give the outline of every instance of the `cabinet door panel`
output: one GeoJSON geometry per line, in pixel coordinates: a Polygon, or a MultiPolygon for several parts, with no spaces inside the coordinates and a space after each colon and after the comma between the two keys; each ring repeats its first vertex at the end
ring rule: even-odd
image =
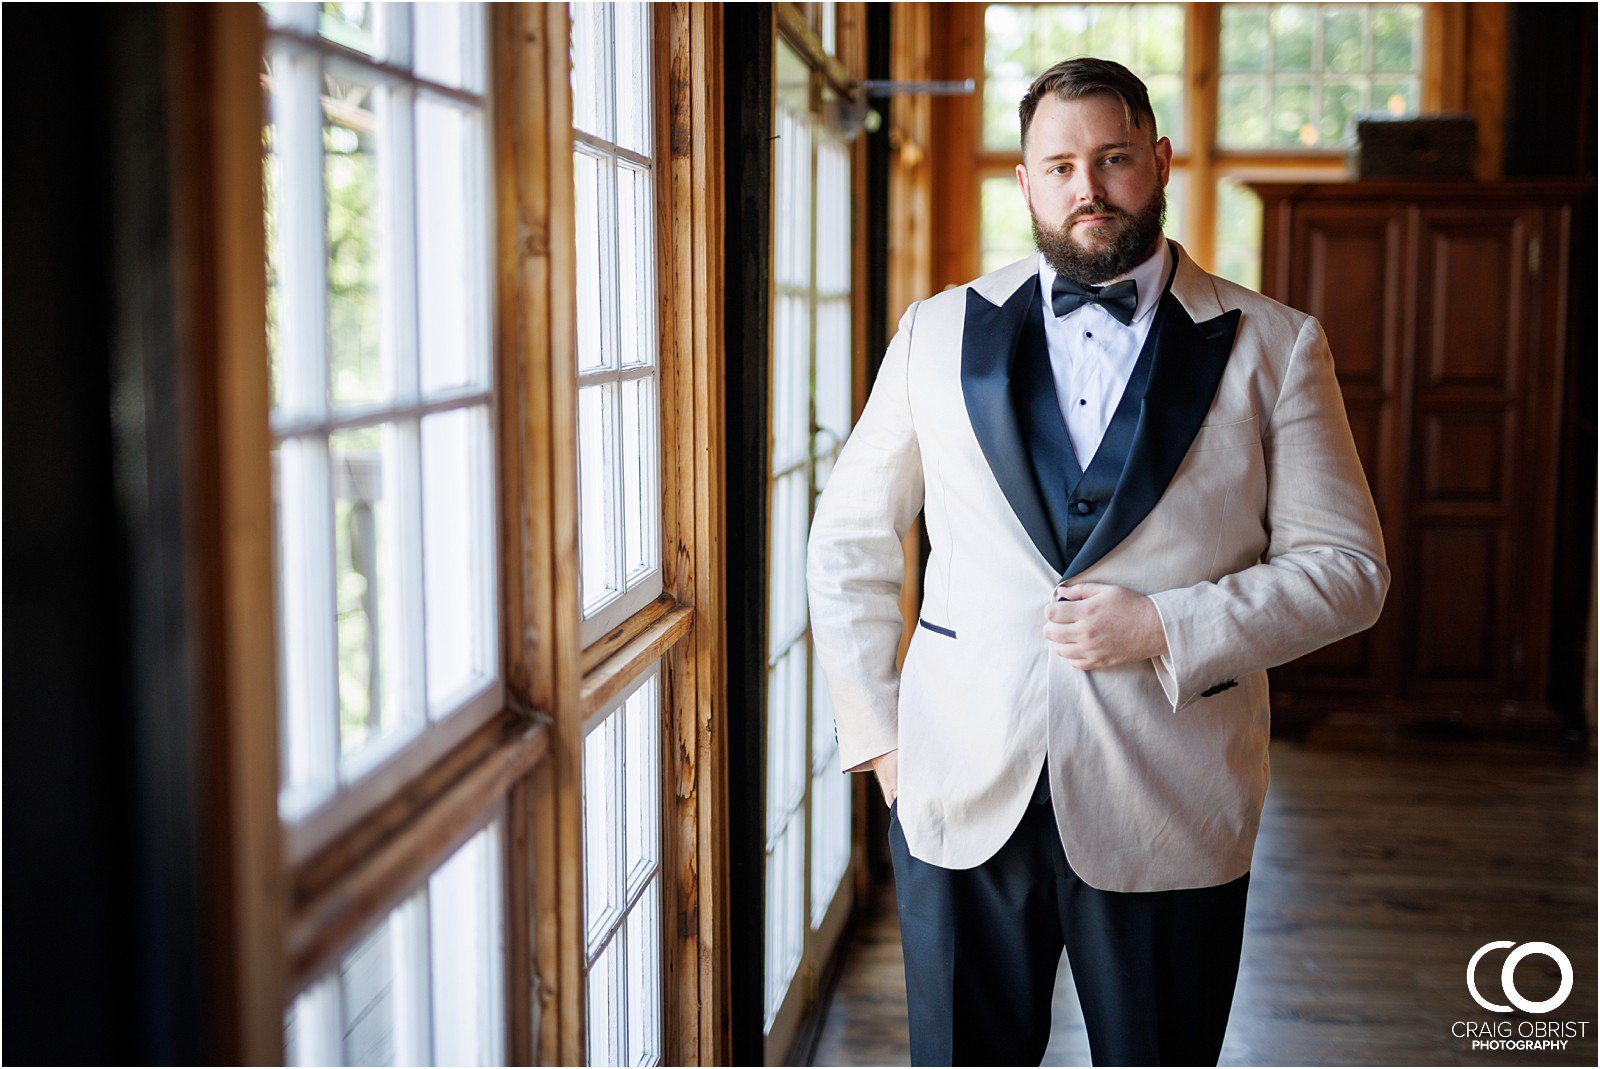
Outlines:
{"type": "MultiPolygon", "coordinates": [[[[1405,274],[1405,213],[1394,205],[1313,205],[1294,208],[1289,224],[1288,295],[1273,295],[1317,317],[1327,333],[1353,434],[1392,553],[1392,530],[1399,517],[1396,498],[1400,480],[1393,443],[1397,440],[1405,274]]],[[[1386,615],[1377,626],[1317,651],[1272,673],[1273,688],[1322,692],[1380,693],[1390,688],[1393,674],[1392,655],[1398,640],[1397,625],[1386,615]]]]}

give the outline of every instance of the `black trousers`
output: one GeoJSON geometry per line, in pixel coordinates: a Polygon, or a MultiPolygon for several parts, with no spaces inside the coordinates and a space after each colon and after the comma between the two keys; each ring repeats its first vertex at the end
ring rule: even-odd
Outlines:
{"type": "Polygon", "coordinates": [[[1067,864],[1044,779],[1016,832],[996,855],[975,869],[948,870],[911,857],[895,812],[889,830],[904,954],[913,1065],[1038,1065],[1050,1036],[1052,992],[1061,954],[1066,949],[1085,1018],[1094,1065],[1215,1065],[1221,1050],[1238,971],[1249,873],[1218,886],[1157,892],[1108,892],[1088,886],[1067,864]]]}

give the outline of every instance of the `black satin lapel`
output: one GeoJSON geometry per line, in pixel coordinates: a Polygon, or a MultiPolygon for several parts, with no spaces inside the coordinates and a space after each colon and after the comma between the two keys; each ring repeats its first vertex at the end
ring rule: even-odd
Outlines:
{"type": "Polygon", "coordinates": [[[1197,325],[1170,291],[1163,296],[1159,329],[1150,375],[1130,450],[1107,511],[1063,574],[1063,579],[1084,571],[1121,542],[1154,508],[1181,464],[1212,403],[1234,342],[1241,312],[1237,308],[1197,325]]]}
{"type": "Polygon", "coordinates": [[[1038,299],[1039,278],[1036,272],[1001,307],[993,304],[969,288],[962,340],[961,383],[970,422],[990,469],[1026,533],[1045,560],[1058,572],[1064,562],[1034,482],[1029,457],[1012,401],[1011,374],[1019,339],[1030,303],[1038,299]]]}

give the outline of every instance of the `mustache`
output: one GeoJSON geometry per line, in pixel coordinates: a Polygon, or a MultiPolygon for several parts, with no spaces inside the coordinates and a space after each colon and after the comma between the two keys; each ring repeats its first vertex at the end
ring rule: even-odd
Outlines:
{"type": "Polygon", "coordinates": [[[1064,225],[1069,226],[1083,218],[1094,216],[1110,216],[1117,219],[1125,221],[1131,217],[1128,212],[1097,202],[1074,211],[1065,221],[1064,225]]]}

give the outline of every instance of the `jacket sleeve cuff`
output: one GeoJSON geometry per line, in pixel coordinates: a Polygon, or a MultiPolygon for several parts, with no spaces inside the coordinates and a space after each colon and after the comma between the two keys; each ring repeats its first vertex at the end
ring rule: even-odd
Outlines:
{"type": "Polygon", "coordinates": [[[871,772],[873,760],[898,748],[897,730],[891,726],[887,731],[874,731],[862,738],[848,740],[841,734],[839,741],[839,757],[841,770],[846,773],[871,772]]]}
{"type": "Polygon", "coordinates": [[[1186,659],[1181,665],[1178,648],[1180,641],[1175,619],[1169,622],[1170,606],[1167,611],[1163,611],[1160,593],[1149,596],[1160,620],[1168,651],[1152,658],[1152,664],[1159,682],[1175,714],[1195,699],[1196,693],[1192,687],[1185,693],[1179,667],[1186,667],[1186,659]]]}

